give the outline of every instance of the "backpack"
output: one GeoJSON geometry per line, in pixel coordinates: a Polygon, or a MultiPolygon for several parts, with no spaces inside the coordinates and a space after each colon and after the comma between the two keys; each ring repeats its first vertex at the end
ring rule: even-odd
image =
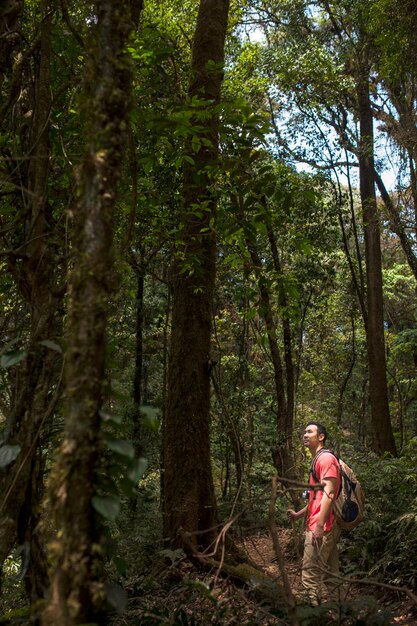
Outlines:
{"type": "Polygon", "coordinates": [[[356,477],[352,469],[333,452],[323,448],[317,453],[312,462],[310,473],[315,483],[319,482],[315,469],[315,464],[321,452],[330,452],[337,460],[339,464],[341,481],[339,491],[333,503],[333,509],[337,522],[341,528],[351,529],[356,527],[364,518],[365,496],[362,486],[356,477]]]}

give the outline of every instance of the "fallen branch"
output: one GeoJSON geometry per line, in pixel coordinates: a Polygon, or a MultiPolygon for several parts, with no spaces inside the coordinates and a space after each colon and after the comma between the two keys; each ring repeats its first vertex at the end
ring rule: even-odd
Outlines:
{"type": "Polygon", "coordinates": [[[305,490],[309,489],[315,491],[324,489],[325,485],[324,483],[311,484],[300,481],[279,476],[276,476],[276,479],[280,482],[285,485],[289,485],[293,488],[296,488],[301,490],[305,490]]]}
{"type": "Polygon", "coordinates": [[[358,585],[372,586],[393,591],[397,593],[404,593],[417,607],[417,598],[416,594],[406,587],[399,586],[370,579],[364,579],[352,578],[333,573],[328,568],[323,565],[318,564],[318,569],[328,574],[331,573],[332,579],[339,580],[343,583],[358,585]]]}
{"type": "Polygon", "coordinates": [[[390,590],[399,593],[404,593],[417,607],[417,598],[416,594],[406,587],[399,586],[381,582],[374,580],[370,579],[366,580],[362,579],[357,579],[348,577],[336,576],[332,574],[332,577],[339,579],[350,584],[354,584],[361,585],[378,587],[384,589],[390,590]]]}

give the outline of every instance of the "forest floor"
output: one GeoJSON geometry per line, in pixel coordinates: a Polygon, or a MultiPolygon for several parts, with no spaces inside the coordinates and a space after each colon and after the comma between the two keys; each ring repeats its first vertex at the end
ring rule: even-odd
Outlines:
{"type": "MultiPolygon", "coordinates": [[[[279,591],[281,578],[269,532],[265,531],[250,534],[239,543],[251,559],[270,579],[269,585],[254,578],[245,585],[236,584],[229,578],[221,576],[216,568],[203,572],[195,568],[187,559],[175,558],[175,553],[171,553],[172,565],[157,564],[145,575],[127,578],[128,607],[125,613],[111,623],[115,626],[153,626],[165,624],[171,626],[204,626],[209,624],[219,626],[274,626],[289,626],[292,622],[284,608],[283,595],[279,591]]],[[[390,625],[407,626],[417,626],[417,607],[403,594],[395,594],[369,586],[350,585],[347,591],[347,600],[335,610],[325,604],[314,609],[303,605],[300,568],[301,558],[297,557],[291,529],[279,529],[279,540],[284,555],[286,569],[298,607],[297,611],[300,626],[386,626],[390,625]]]]}

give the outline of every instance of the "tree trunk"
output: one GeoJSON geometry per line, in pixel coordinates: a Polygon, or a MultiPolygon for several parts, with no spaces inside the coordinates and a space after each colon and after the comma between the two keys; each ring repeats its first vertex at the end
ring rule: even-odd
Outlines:
{"type": "Polygon", "coordinates": [[[27,597],[32,607],[38,600],[46,597],[49,584],[47,561],[43,534],[38,526],[41,514],[41,502],[44,491],[44,467],[46,459],[39,446],[31,474],[31,481],[28,486],[25,496],[25,501],[19,516],[17,544],[24,547],[23,568],[25,572],[24,582],[27,597]]]}
{"type": "MultiPolygon", "coordinates": [[[[7,557],[17,539],[30,542],[42,487],[33,488],[34,481],[42,481],[42,475],[35,473],[37,450],[42,429],[51,417],[59,394],[60,355],[40,343],[59,334],[59,324],[57,312],[62,297],[56,287],[55,262],[51,242],[52,221],[47,200],[50,149],[49,134],[49,116],[51,101],[51,86],[50,75],[52,14],[48,0],[41,5],[42,19],[40,30],[40,53],[35,76],[31,105],[33,116],[29,132],[25,120],[17,119],[22,126],[20,138],[22,147],[26,152],[28,167],[20,169],[20,183],[24,192],[24,206],[19,208],[26,218],[23,242],[18,246],[24,253],[18,263],[18,255],[11,254],[8,260],[10,270],[16,281],[16,285],[28,303],[30,314],[30,332],[27,359],[18,366],[17,382],[13,392],[14,402],[8,416],[5,438],[6,445],[10,442],[20,445],[21,451],[15,462],[0,472],[0,487],[3,497],[0,507],[0,564],[7,557]],[[50,397],[54,386],[56,392],[50,397]]],[[[30,585],[34,593],[45,589],[46,580],[39,560],[38,567],[32,562],[35,554],[41,555],[42,548],[34,543],[29,548],[28,571],[32,572],[32,581],[30,585]]],[[[23,162],[20,154],[16,157],[23,162]]]]}
{"type": "MultiPolygon", "coordinates": [[[[283,330],[286,372],[285,372],[278,342],[276,325],[271,304],[270,292],[261,274],[262,268],[262,262],[256,247],[248,237],[246,241],[253,265],[258,275],[258,285],[260,297],[260,313],[265,323],[274,375],[275,390],[277,401],[277,442],[272,452],[273,463],[279,475],[291,478],[297,478],[293,456],[292,438],[293,434],[294,402],[294,372],[292,360],[292,354],[289,343],[289,327],[284,323],[283,330]]],[[[299,497],[293,489],[289,491],[295,507],[299,505],[299,497]]],[[[272,240],[272,253],[277,255],[277,251],[274,247],[275,242],[271,229],[268,234],[272,240]]],[[[274,261],[278,262],[277,256],[274,261]]]]}
{"type": "MultiPolygon", "coordinates": [[[[415,279],[417,280],[417,257],[414,251],[414,242],[407,234],[406,226],[401,220],[399,212],[385,186],[382,179],[376,170],[374,170],[374,178],[381,196],[389,215],[391,231],[398,236],[404,253],[410,268],[413,273],[415,279]]],[[[412,187],[416,184],[414,180],[411,185],[412,187]]],[[[415,210],[417,210],[417,205],[415,205],[415,210]]],[[[415,223],[417,225],[417,219],[415,223]]]]}
{"type": "MultiPolygon", "coordinates": [[[[279,299],[279,306],[283,312],[282,317],[283,336],[286,390],[286,411],[284,427],[286,458],[287,465],[284,469],[282,476],[287,476],[293,478],[298,478],[295,472],[293,437],[295,404],[295,375],[292,345],[293,344],[290,320],[287,313],[288,307],[287,294],[282,290],[279,299]]],[[[275,234],[268,218],[268,237],[275,271],[278,276],[283,277],[283,273],[276,240],[275,234]]],[[[297,502],[299,497],[293,494],[297,502]]]]}
{"type": "MultiPolygon", "coordinates": [[[[142,392],[143,354],[143,308],[144,286],[144,270],[140,261],[135,264],[134,269],[137,281],[136,300],[136,322],[135,345],[135,363],[133,381],[133,404],[131,422],[132,420],[132,441],[134,448],[136,458],[140,458],[143,454],[144,450],[142,439],[141,414],[142,392]]],[[[130,508],[132,512],[136,512],[138,500],[135,493],[130,500],[130,508]]]]}
{"type": "Polygon", "coordinates": [[[367,320],[366,331],[369,371],[369,385],[373,434],[375,446],[379,454],[386,452],[396,455],[396,447],[390,420],[386,374],[386,362],[384,330],[381,251],[380,244],[380,229],[374,184],[373,133],[373,121],[369,93],[369,79],[367,71],[362,71],[358,77],[357,84],[357,91],[360,134],[359,160],[360,190],[364,226],[365,254],[367,273],[367,320]]]}
{"type": "Polygon", "coordinates": [[[102,404],[108,301],[114,287],[112,252],[113,218],[116,185],[124,150],[124,141],[129,109],[131,77],[124,49],[132,25],[127,7],[117,0],[97,0],[95,4],[95,18],[92,22],[95,35],[85,77],[89,120],[89,143],[79,174],[79,197],[75,210],[75,223],[73,243],[74,261],[71,275],[68,309],[65,430],[63,442],[51,473],[49,494],[57,536],[51,550],[54,566],[51,576],[50,598],[42,617],[43,625],[70,626],[100,621],[105,603],[104,578],[97,520],[92,505],[97,486],[97,472],[100,455],[100,411],[102,404]]]}
{"type": "Polygon", "coordinates": [[[139,262],[136,268],[137,287],[136,298],[136,326],[135,349],[135,364],[133,386],[133,409],[132,428],[133,442],[135,449],[136,456],[140,457],[143,451],[143,446],[141,442],[141,412],[140,407],[142,403],[142,381],[143,359],[143,308],[144,286],[144,271],[141,263],[139,262]]]}
{"type": "Polygon", "coordinates": [[[178,245],[178,253],[173,272],[173,301],[171,347],[168,377],[167,408],[164,429],[163,455],[165,464],[163,493],[164,535],[175,545],[182,545],[185,532],[187,536],[186,544],[196,547],[210,545],[214,537],[217,518],[210,454],[210,422],[209,407],[210,385],[210,356],[212,301],[215,277],[216,251],[215,229],[216,217],[216,201],[211,189],[218,160],[218,112],[215,108],[220,100],[220,95],[229,4],[228,0],[200,0],[196,29],[194,36],[189,94],[190,98],[204,98],[210,114],[209,119],[198,122],[205,127],[200,137],[204,140],[198,153],[193,155],[194,165],[184,164],[184,199],[182,243],[178,245]]]}

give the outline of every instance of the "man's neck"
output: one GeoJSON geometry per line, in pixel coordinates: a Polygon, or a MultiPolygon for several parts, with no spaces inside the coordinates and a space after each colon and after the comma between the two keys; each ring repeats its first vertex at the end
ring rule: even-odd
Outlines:
{"type": "Polygon", "coordinates": [[[324,449],[324,446],[321,442],[318,446],[312,449],[310,449],[310,452],[313,457],[322,449],[324,449]]]}

